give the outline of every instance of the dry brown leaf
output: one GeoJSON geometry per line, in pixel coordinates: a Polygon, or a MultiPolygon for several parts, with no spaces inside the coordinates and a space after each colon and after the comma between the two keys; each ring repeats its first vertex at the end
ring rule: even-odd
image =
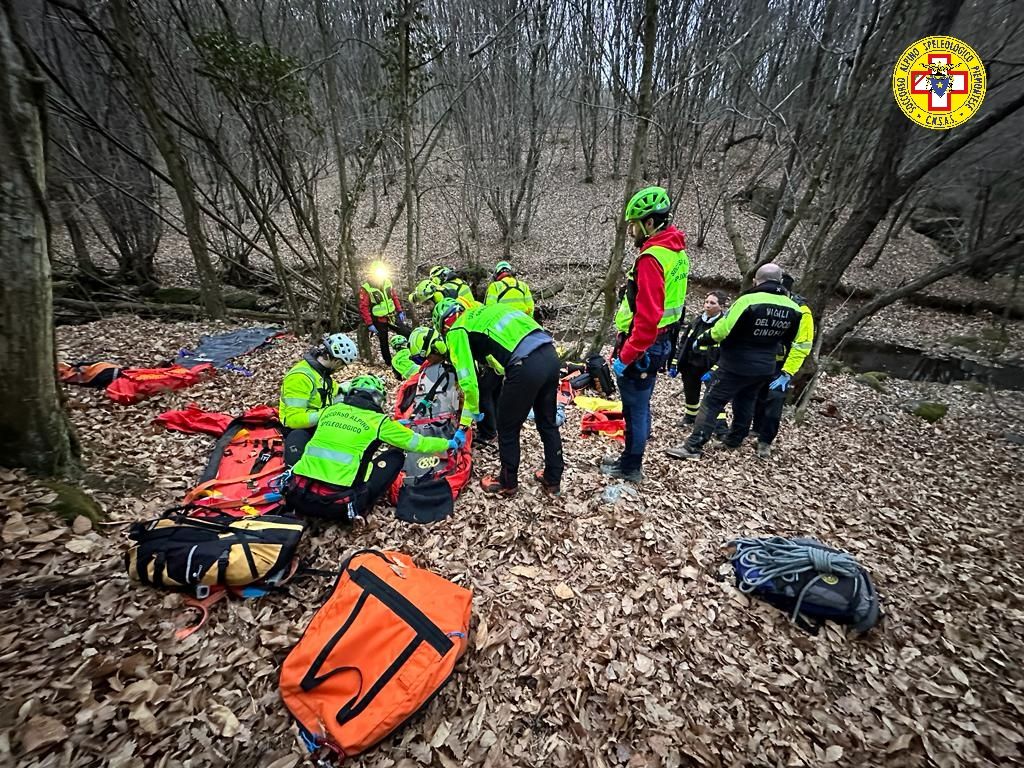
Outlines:
{"type": "Polygon", "coordinates": [[[25,523],[20,513],[13,513],[7,520],[0,535],[4,543],[9,544],[24,538],[29,535],[30,529],[25,523]]]}
{"type": "Polygon", "coordinates": [[[240,730],[240,722],[232,710],[225,706],[218,703],[213,703],[208,710],[208,719],[215,733],[226,738],[231,738],[237,735],[240,730]]]}
{"type": "Polygon", "coordinates": [[[87,517],[78,514],[75,518],[72,524],[72,531],[77,535],[82,535],[93,529],[92,521],[87,517]]]}
{"type": "Polygon", "coordinates": [[[553,590],[555,596],[562,600],[569,600],[574,598],[575,594],[571,587],[569,587],[565,582],[561,582],[555,586],[553,590]]]}
{"type": "Polygon", "coordinates": [[[825,752],[824,760],[825,764],[838,762],[843,757],[844,751],[843,747],[838,745],[830,745],[825,752]]]}
{"type": "Polygon", "coordinates": [[[22,747],[27,754],[43,748],[63,741],[68,735],[68,730],[62,722],[52,717],[38,715],[29,719],[20,730],[20,736],[22,747]]]}
{"type": "Polygon", "coordinates": [[[513,566],[509,569],[512,574],[526,578],[535,579],[539,577],[541,573],[541,569],[535,566],[528,566],[516,565],[518,566],[513,566]]]}
{"type": "Polygon", "coordinates": [[[90,552],[96,547],[96,543],[86,538],[73,538],[65,544],[65,548],[69,551],[76,554],[86,554],[90,552]]]}

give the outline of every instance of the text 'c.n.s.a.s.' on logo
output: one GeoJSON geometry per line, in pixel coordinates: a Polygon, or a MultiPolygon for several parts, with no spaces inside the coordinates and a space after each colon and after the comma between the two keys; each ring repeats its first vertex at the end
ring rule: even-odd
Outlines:
{"type": "Polygon", "coordinates": [[[974,49],[957,38],[945,36],[934,36],[918,40],[906,49],[898,60],[893,72],[893,92],[900,109],[914,122],[928,129],[946,130],[963,124],[978,112],[986,94],[986,73],[983,63],[974,49]]]}

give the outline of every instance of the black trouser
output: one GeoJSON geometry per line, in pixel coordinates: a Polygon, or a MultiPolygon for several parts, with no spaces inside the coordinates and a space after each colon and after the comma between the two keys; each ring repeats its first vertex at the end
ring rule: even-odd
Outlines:
{"type": "MultiPolygon", "coordinates": [[[[708,367],[687,365],[680,371],[684,392],[684,414],[692,424],[698,414],[701,402],[701,391],[702,383],[701,378],[709,371],[708,367]]],[[[724,435],[728,428],[724,412],[720,412],[717,416],[715,434],[724,435]]]]}
{"type": "Polygon", "coordinates": [[[774,377],[770,376],[750,376],[719,370],[713,374],[701,403],[695,427],[685,444],[686,450],[698,452],[711,437],[715,430],[718,417],[728,403],[732,402],[733,416],[732,426],[722,441],[730,447],[738,447],[749,433],[758,391],[774,377]]]}
{"type": "Polygon", "coordinates": [[[398,324],[387,317],[374,317],[374,326],[377,330],[377,334],[383,360],[386,366],[391,367],[392,358],[389,342],[389,332],[395,332],[403,336],[408,337],[412,330],[407,326],[398,324]]]}
{"type": "Polygon", "coordinates": [[[502,377],[495,372],[490,366],[484,365],[478,377],[478,385],[480,396],[480,408],[483,418],[478,427],[477,439],[486,441],[493,440],[497,434],[498,427],[497,412],[497,404],[501,394],[503,386],[502,377]]]}
{"type": "Polygon", "coordinates": [[[521,455],[520,432],[532,407],[536,426],[544,448],[544,477],[551,485],[560,483],[564,468],[561,437],[556,422],[560,362],[553,344],[548,343],[535,350],[521,361],[507,367],[498,405],[497,425],[501,470],[499,479],[505,488],[517,487],[521,455]]]}
{"type": "Polygon", "coordinates": [[[404,466],[405,453],[397,448],[391,448],[375,456],[373,460],[368,478],[362,485],[352,488],[314,481],[315,490],[301,486],[308,479],[295,476],[284,494],[289,508],[305,516],[338,521],[349,521],[349,503],[352,502],[354,514],[364,515],[388,490],[404,466]]]}
{"type": "Polygon", "coordinates": [[[675,366],[677,358],[679,335],[681,326],[681,322],[676,322],[666,327],[664,331],[667,335],[669,344],[669,348],[667,356],[660,366],[659,370],[664,372],[669,368],[675,366]]]}
{"type": "Polygon", "coordinates": [[[770,381],[764,384],[757,394],[753,416],[752,430],[758,437],[759,442],[771,444],[777,436],[780,427],[784,405],[786,400],[786,393],[782,390],[769,390],[770,381]]]}
{"type": "Polygon", "coordinates": [[[284,439],[284,459],[286,466],[291,467],[300,459],[308,443],[311,439],[315,431],[315,427],[309,428],[297,429],[291,429],[287,431],[284,439]]]}

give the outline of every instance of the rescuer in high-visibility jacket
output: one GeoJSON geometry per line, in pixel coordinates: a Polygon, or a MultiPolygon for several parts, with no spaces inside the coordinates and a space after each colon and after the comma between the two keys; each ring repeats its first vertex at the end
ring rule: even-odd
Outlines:
{"type": "Polygon", "coordinates": [[[732,403],[733,419],[729,432],[721,439],[727,448],[738,449],[749,432],[758,391],[766,384],[770,390],[785,390],[791,377],[788,372],[798,359],[802,360],[806,353],[795,349],[793,343],[798,331],[802,314],[781,283],[783,274],[781,267],[771,262],[760,267],[755,275],[753,289],[737,298],[727,315],[704,334],[719,345],[719,359],[701,403],[695,428],[684,444],[664,451],[671,457],[685,459],[699,459],[704,445],[713,433],[717,417],[728,403],[732,403]],[[790,349],[780,374],[776,361],[776,353],[782,347],[790,349]]]}
{"type": "Polygon", "coordinates": [[[429,274],[445,292],[448,297],[448,290],[453,288],[456,292],[456,298],[468,308],[477,304],[471,288],[458,274],[452,267],[440,265],[432,268],[429,274]]]}
{"type": "Polygon", "coordinates": [[[508,307],[522,311],[533,318],[534,313],[534,301],[529,286],[517,277],[509,261],[500,261],[496,264],[491,281],[486,291],[484,303],[488,305],[495,303],[500,303],[508,307]]]}
{"type": "Polygon", "coordinates": [[[642,480],[642,461],[651,426],[650,402],[657,373],[670,354],[671,336],[682,317],[690,265],[685,249],[685,235],[670,223],[671,201],[662,187],[647,187],[634,194],[627,204],[624,215],[628,235],[640,251],[628,272],[626,288],[615,319],[618,334],[612,357],[612,364],[620,391],[625,425],[625,441],[621,454],[605,456],[601,463],[601,471],[606,475],[634,482],[642,480]]]}
{"type": "Polygon", "coordinates": [[[384,383],[378,376],[361,375],[342,385],[341,401],[324,410],[316,432],[294,468],[284,495],[290,510],[305,516],[347,522],[364,515],[392,484],[404,465],[406,451],[440,454],[457,450],[464,445],[465,434],[451,440],[420,435],[384,414],[386,395],[384,383]],[[377,454],[376,449],[382,442],[392,447],[377,454]]]}
{"type": "Polygon", "coordinates": [[[392,349],[392,368],[398,376],[401,381],[409,378],[419,370],[420,364],[414,361],[412,357],[409,340],[403,336],[396,334],[390,340],[390,345],[392,349]]]}
{"type": "MultiPolygon", "coordinates": [[[[785,346],[776,354],[777,374],[786,374],[791,378],[796,376],[813,347],[815,328],[811,310],[804,298],[798,294],[793,293],[794,279],[790,274],[783,274],[782,285],[789,293],[790,297],[798,306],[801,314],[797,334],[790,346],[785,346]]],[[[769,384],[765,384],[758,392],[752,423],[752,430],[757,437],[756,454],[761,458],[770,458],[772,445],[778,433],[786,398],[786,387],[771,389],[769,384]]]]}
{"type": "Polygon", "coordinates": [[[560,364],[552,337],[537,323],[523,312],[495,304],[467,309],[456,301],[447,298],[435,307],[433,317],[435,327],[444,337],[449,357],[464,396],[460,431],[482,418],[476,365],[488,366],[505,379],[497,404],[497,429],[500,469],[498,477],[488,476],[482,479],[481,486],[486,493],[512,497],[518,490],[518,472],[521,458],[520,432],[532,408],[544,451],[544,468],[535,472],[534,477],[545,491],[557,495],[564,468],[561,439],[556,420],[560,364]]]}
{"type": "Polygon", "coordinates": [[[409,338],[409,348],[411,359],[419,365],[424,363],[433,364],[439,363],[447,358],[447,346],[440,334],[433,327],[421,326],[414,329],[409,338]]]}
{"type": "Polygon", "coordinates": [[[378,336],[382,357],[386,365],[391,365],[391,353],[389,343],[389,332],[396,332],[407,337],[410,331],[405,314],[398,296],[388,275],[387,266],[382,262],[376,261],[371,264],[369,279],[361,285],[359,296],[359,311],[369,333],[378,336]]]}
{"type": "Polygon", "coordinates": [[[354,362],[358,356],[357,345],[344,333],[325,336],[321,345],[312,349],[300,360],[291,367],[283,379],[279,404],[279,420],[286,429],[285,446],[285,461],[290,466],[296,462],[315,430],[322,411],[331,405],[339,390],[339,384],[331,376],[344,365],[354,362]]]}

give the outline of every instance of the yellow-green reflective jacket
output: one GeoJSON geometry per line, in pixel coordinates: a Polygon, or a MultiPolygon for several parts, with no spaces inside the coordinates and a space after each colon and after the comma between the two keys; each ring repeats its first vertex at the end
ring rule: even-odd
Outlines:
{"type": "Polygon", "coordinates": [[[279,417],[282,424],[289,429],[303,429],[315,426],[322,410],[331,405],[341,386],[331,376],[330,371],[321,365],[311,356],[307,356],[292,366],[283,379],[279,407],[279,417]]]}
{"type": "Polygon", "coordinates": [[[372,455],[380,443],[386,443],[404,450],[425,453],[445,453],[449,446],[445,438],[423,436],[383,414],[339,402],[327,408],[321,415],[316,431],[293,469],[294,474],[343,487],[353,487],[356,483],[360,466],[365,465],[360,481],[365,481],[371,469],[372,455]]]}

